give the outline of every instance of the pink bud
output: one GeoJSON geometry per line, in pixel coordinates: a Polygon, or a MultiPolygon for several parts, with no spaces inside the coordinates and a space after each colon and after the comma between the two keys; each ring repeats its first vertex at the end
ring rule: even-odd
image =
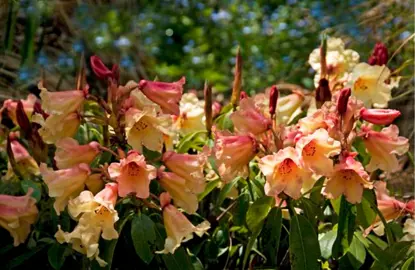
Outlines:
{"type": "Polygon", "coordinates": [[[113,72],[107,68],[99,57],[94,55],[90,59],[91,66],[93,71],[98,78],[101,79],[105,79],[111,76],[112,76],[113,72]]]}
{"type": "Polygon", "coordinates": [[[368,61],[369,65],[380,65],[378,66],[385,65],[388,61],[389,57],[388,56],[388,50],[386,46],[382,43],[378,43],[376,44],[371,56],[370,56],[368,61]]]}
{"type": "Polygon", "coordinates": [[[274,115],[276,110],[278,98],[279,96],[279,92],[276,86],[272,86],[270,90],[269,103],[269,111],[270,115],[274,115]]]}
{"type": "Polygon", "coordinates": [[[222,107],[220,103],[216,101],[212,104],[212,113],[213,111],[212,117],[215,118],[218,114],[219,116],[222,107]]]}
{"type": "Polygon", "coordinates": [[[170,194],[168,192],[164,192],[160,194],[160,204],[162,208],[163,208],[170,204],[171,198],[170,194]]]}
{"type": "Polygon", "coordinates": [[[340,115],[344,115],[346,113],[347,109],[348,101],[351,94],[351,88],[346,88],[342,90],[341,89],[337,103],[337,110],[340,115]]]}
{"type": "Polygon", "coordinates": [[[380,125],[388,125],[392,123],[395,119],[401,115],[399,111],[391,109],[369,109],[363,108],[360,112],[360,117],[364,120],[370,123],[380,125]]]}
{"type": "Polygon", "coordinates": [[[245,91],[241,91],[240,94],[240,100],[242,100],[248,97],[247,93],[245,91]]]}
{"type": "Polygon", "coordinates": [[[30,134],[31,132],[31,124],[29,119],[24,109],[23,103],[20,99],[17,103],[16,115],[17,121],[20,127],[24,134],[30,134]]]}

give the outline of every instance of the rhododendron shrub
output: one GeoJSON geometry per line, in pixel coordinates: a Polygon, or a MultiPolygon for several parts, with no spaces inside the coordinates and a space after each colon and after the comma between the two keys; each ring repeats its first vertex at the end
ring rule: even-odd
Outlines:
{"type": "Polygon", "coordinates": [[[275,84],[251,97],[243,90],[242,58],[238,51],[231,101],[221,103],[215,101],[214,85],[205,84],[203,99],[190,89],[184,77],[172,82],[146,80],[121,82],[117,64],[108,69],[98,56],[91,57],[92,80],[101,80],[108,88],[108,95],[100,98],[80,80],[76,88],[57,92],[39,82],[40,96],[29,95],[26,100],[5,100],[1,109],[1,117],[9,118],[8,125],[0,125],[1,146],[4,162],[0,190],[1,256],[8,256],[5,267],[28,266],[33,262],[42,262],[41,267],[60,269],[337,269],[408,269],[413,266],[414,201],[400,198],[387,189],[391,174],[403,169],[403,157],[408,154],[409,140],[399,135],[399,127],[393,123],[400,115],[400,111],[387,108],[395,87],[399,87],[398,72],[388,65],[387,47],[378,45],[367,63],[338,38],[323,38],[322,45],[311,53],[308,61],[315,73],[315,90],[299,88],[284,92],[275,84]]]}

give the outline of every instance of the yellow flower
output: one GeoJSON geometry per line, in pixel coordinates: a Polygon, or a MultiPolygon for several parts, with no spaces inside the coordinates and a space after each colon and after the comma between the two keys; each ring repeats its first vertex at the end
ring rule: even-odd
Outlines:
{"type": "Polygon", "coordinates": [[[182,96],[180,103],[180,115],[175,121],[176,128],[183,137],[188,134],[196,131],[205,130],[205,120],[204,105],[204,101],[200,101],[194,93],[187,93],[182,96]]]}
{"type": "Polygon", "coordinates": [[[46,164],[42,163],[40,166],[40,171],[44,181],[48,187],[49,192],[49,196],[55,198],[54,207],[55,210],[58,215],[64,210],[69,200],[74,197],[78,196],[80,192],[84,190],[85,183],[90,173],[89,165],[82,163],[70,168],[56,171],[54,171],[51,169],[47,168],[46,164]]]}
{"type": "Polygon", "coordinates": [[[388,84],[384,82],[389,79],[390,74],[390,70],[385,66],[372,66],[366,63],[360,63],[354,67],[349,83],[349,84],[352,89],[352,95],[358,99],[364,102],[365,106],[369,107],[373,106],[379,108],[384,108],[388,106],[388,102],[391,98],[391,92],[392,88],[396,86],[396,84],[388,84]]]}
{"type": "Polygon", "coordinates": [[[193,238],[193,233],[197,234],[200,238],[210,227],[210,223],[206,221],[196,226],[195,226],[188,220],[184,214],[180,212],[177,208],[170,204],[170,197],[168,193],[162,193],[160,196],[160,202],[163,209],[163,217],[165,229],[166,229],[167,237],[165,241],[165,245],[164,250],[155,253],[169,253],[173,254],[178,247],[180,246],[181,242],[185,242],[193,238]]]}
{"type": "Polygon", "coordinates": [[[71,233],[63,232],[59,225],[58,232],[54,235],[59,243],[68,243],[72,244],[72,248],[81,253],[86,255],[90,259],[96,259],[100,266],[105,266],[106,262],[99,258],[99,249],[98,242],[101,235],[104,240],[110,240],[118,238],[118,233],[114,228],[114,223],[119,220],[117,211],[114,208],[117,198],[117,184],[113,183],[108,183],[105,188],[94,197],[90,191],[84,191],[76,198],[70,201],[68,207],[69,212],[72,217],[79,220],[77,225],[71,233]]]}
{"type": "Polygon", "coordinates": [[[50,92],[40,84],[38,86],[41,91],[40,95],[42,102],[42,109],[49,114],[54,115],[66,115],[74,112],[78,110],[81,106],[85,100],[85,92],[78,90],[66,91],[54,92],[50,92]]]}
{"type": "Polygon", "coordinates": [[[280,150],[276,153],[263,157],[258,165],[260,169],[266,178],[265,191],[266,195],[275,197],[283,192],[294,199],[300,198],[302,186],[304,181],[307,178],[311,177],[311,174],[304,170],[301,166],[299,157],[295,149],[291,147],[287,147],[280,150]]]}
{"type": "Polygon", "coordinates": [[[327,198],[334,199],[344,194],[347,200],[348,201],[353,204],[361,202],[363,191],[364,188],[369,188],[370,190],[373,186],[369,179],[369,176],[362,166],[362,164],[354,159],[355,154],[350,154],[349,156],[341,157],[340,163],[335,165],[333,174],[327,179],[326,185],[323,190],[323,194],[325,194],[327,198]]]}
{"type": "Polygon", "coordinates": [[[171,116],[164,114],[160,114],[158,115],[155,108],[146,107],[143,111],[131,107],[126,113],[125,117],[126,125],[126,134],[128,143],[136,150],[142,153],[144,146],[150,150],[155,151],[161,151],[163,146],[163,134],[170,134],[169,128],[172,123],[171,116]]]}
{"type": "Polygon", "coordinates": [[[44,119],[42,115],[36,114],[32,116],[32,121],[37,123],[43,126],[39,129],[39,133],[44,141],[49,144],[54,144],[59,140],[63,138],[69,137],[73,137],[76,133],[80,124],[80,118],[77,112],[72,112],[74,113],[59,115],[51,115],[44,119]]]}
{"type": "Polygon", "coordinates": [[[301,138],[296,144],[296,148],[301,156],[303,164],[306,169],[310,170],[319,175],[328,175],[332,172],[333,168],[333,161],[329,158],[340,153],[341,149],[340,142],[335,140],[331,138],[326,130],[321,128],[317,130],[312,134],[301,138]]]}
{"type": "MultiPolygon", "coordinates": [[[[35,160],[23,146],[16,140],[12,140],[10,144],[12,151],[16,164],[17,169],[21,176],[25,178],[34,175],[40,175],[39,167],[35,160]]],[[[8,170],[5,176],[5,180],[9,180],[16,176],[10,163],[8,163],[8,170]]]]}
{"type": "Polygon", "coordinates": [[[38,210],[35,204],[36,200],[31,197],[32,189],[30,189],[25,196],[0,195],[0,226],[4,228],[9,231],[14,240],[14,247],[24,243],[30,232],[31,225],[36,221],[38,214],[38,210]]]}
{"type": "Polygon", "coordinates": [[[99,152],[99,143],[95,142],[91,142],[85,145],[79,145],[78,141],[72,138],[65,138],[56,142],[57,151],[56,149],[54,160],[55,159],[57,167],[61,169],[69,168],[77,164],[84,163],[90,164],[95,158],[99,152]]]}
{"type": "Polygon", "coordinates": [[[304,95],[298,92],[296,92],[289,95],[282,97],[279,98],[277,102],[277,109],[276,107],[277,113],[276,112],[277,119],[277,123],[280,124],[286,124],[291,122],[294,118],[300,114],[302,110],[301,106],[304,100],[304,95]]]}

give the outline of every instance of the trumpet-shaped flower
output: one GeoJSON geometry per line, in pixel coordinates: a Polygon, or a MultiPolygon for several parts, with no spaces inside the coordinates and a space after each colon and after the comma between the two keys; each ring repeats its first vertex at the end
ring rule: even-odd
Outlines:
{"type": "Polygon", "coordinates": [[[300,198],[303,183],[306,178],[311,177],[310,173],[303,169],[300,162],[300,158],[293,147],[286,147],[271,155],[266,156],[262,158],[259,164],[259,168],[266,178],[265,191],[266,195],[276,197],[282,192],[294,199],[300,198]]]}
{"type": "Polygon", "coordinates": [[[327,129],[327,128],[335,126],[334,125],[330,120],[331,119],[327,119],[325,114],[323,110],[319,109],[315,111],[315,112],[308,116],[298,120],[298,130],[304,135],[312,134],[315,131],[321,128],[327,129]]]}
{"type": "Polygon", "coordinates": [[[155,167],[150,165],[146,164],[144,156],[135,151],[130,151],[125,159],[121,159],[120,163],[111,163],[108,169],[108,172],[111,178],[115,178],[118,183],[118,190],[119,196],[124,197],[131,193],[135,193],[135,196],[139,198],[147,198],[150,194],[149,189],[150,181],[156,177],[157,173],[155,167]]]}
{"type": "Polygon", "coordinates": [[[90,173],[90,169],[88,165],[83,163],[76,165],[73,167],[56,171],[54,171],[51,169],[47,168],[46,164],[42,163],[40,166],[40,172],[42,176],[44,181],[48,187],[49,192],[49,196],[55,198],[54,207],[55,210],[58,215],[64,210],[69,200],[79,195],[84,189],[85,183],[90,173]]]}
{"type": "Polygon", "coordinates": [[[180,134],[184,136],[190,133],[202,130],[205,130],[205,118],[204,105],[204,101],[200,101],[194,93],[186,93],[185,95],[184,93],[180,102],[180,116],[175,120],[175,124],[177,129],[180,133],[180,134]]]}
{"type": "Polygon", "coordinates": [[[160,200],[163,211],[163,217],[165,229],[166,229],[167,237],[165,241],[165,245],[164,250],[155,253],[169,253],[173,254],[177,248],[181,245],[181,242],[185,242],[193,238],[193,232],[200,237],[210,228],[209,222],[205,221],[200,224],[195,226],[188,220],[186,216],[170,203],[170,195],[167,193],[162,193],[160,196],[160,200]]]}
{"type": "Polygon", "coordinates": [[[268,130],[271,126],[271,120],[265,117],[258,108],[256,108],[253,98],[245,98],[240,101],[240,105],[239,110],[231,114],[230,118],[232,121],[236,130],[241,133],[250,133],[256,135],[261,134],[268,130]]]}
{"type": "Polygon", "coordinates": [[[333,139],[328,134],[327,130],[323,129],[317,129],[313,134],[303,137],[297,142],[296,147],[299,153],[302,158],[303,166],[308,169],[319,175],[328,175],[332,172],[333,166],[333,161],[329,158],[340,153],[341,149],[340,142],[333,139]]]}
{"type": "Polygon", "coordinates": [[[147,108],[142,111],[135,108],[131,108],[127,111],[125,116],[126,126],[126,134],[128,143],[136,150],[142,153],[144,146],[150,150],[155,151],[161,151],[163,146],[163,134],[170,134],[170,131],[168,129],[171,125],[172,121],[170,115],[157,115],[155,108],[147,108]]]}
{"type": "Polygon", "coordinates": [[[185,83],[185,77],[182,77],[179,81],[171,83],[150,81],[142,80],[139,83],[139,88],[147,97],[149,99],[154,102],[160,106],[164,113],[176,115],[178,116],[180,112],[179,105],[182,96],[183,90],[183,86],[185,83]]]}
{"type": "Polygon", "coordinates": [[[58,232],[54,235],[59,243],[68,243],[72,244],[72,248],[81,253],[87,255],[88,258],[92,259],[96,259],[101,266],[105,266],[106,262],[99,258],[99,249],[98,242],[101,235],[104,240],[110,240],[118,238],[118,233],[114,228],[114,224],[118,219],[118,213],[114,208],[117,198],[117,184],[113,183],[108,183],[103,190],[94,196],[90,191],[84,191],[76,198],[70,201],[68,207],[69,212],[72,217],[78,220],[78,224],[72,232],[63,232],[59,226],[58,232]]]}
{"type": "Polygon", "coordinates": [[[204,191],[206,183],[205,184],[204,167],[207,161],[207,157],[205,153],[201,153],[196,155],[184,154],[180,154],[172,151],[168,151],[163,154],[162,159],[163,162],[168,169],[177,175],[186,180],[186,187],[194,193],[200,193],[204,191]]]}
{"type": "Polygon", "coordinates": [[[38,214],[38,210],[35,204],[36,200],[30,196],[33,192],[33,189],[29,189],[26,195],[22,196],[0,195],[0,226],[7,230],[14,239],[14,246],[17,246],[25,242],[30,232],[30,228],[32,224],[36,221],[38,214]]]}
{"type": "Polygon", "coordinates": [[[39,132],[44,142],[50,144],[54,144],[59,140],[68,137],[73,137],[76,133],[80,124],[80,118],[77,112],[67,114],[63,115],[51,115],[45,119],[43,117],[41,114],[36,114],[32,116],[32,121],[37,123],[41,125],[39,132]]]}
{"type": "MultiPolygon", "coordinates": [[[[18,125],[17,116],[17,107],[18,101],[17,101],[9,99],[4,101],[3,106],[0,110],[0,121],[1,119],[1,114],[3,110],[7,111],[8,117],[12,120],[15,125],[18,125]]],[[[34,103],[35,105],[37,99],[35,95],[31,94],[29,94],[26,100],[21,100],[23,107],[24,111],[29,119],[30,119],[31,116],[34,110],[34,103]]]]}
{"type": "Polygon", "coordinates": [[[232,135],[225,132],[221,133],[216,131],[215,138],[214,155],[220,176],[223,181],[228,182],[239,176],[244,177],[248,177],[248,164],[254,157],[257,152],[257,143],[253,137],[249,135],[232,135]]]}
{"type": "Polygon", "coordinates": [[[364,187],[371,189],[373,186],[369,179],[369,175],[367,173],[364,169],[361,163],[355,160],[352,154],[340,158],[340,163],[335,165],[334,171],[331,175],[327,180],[326,185],[323,190],[323,194],[325,194],[327,198],[334,199],[344,194],[347,200],[348,201],[353,204],[362,202],[361,201],[364,187]]]}
{"type": "MultiPolygon", "coordinates": [[[[344,42],[339,38],[328,38],[327,43],[326,61],[328,78],[330,82],[335,81],[344,82],[347,78],[352,68],[358,63],[359,59],[359,54],[355,51],[349,49],[345,49],[344,42]]],[[[320,48],[316,48],[318,49],[313,50],[309,57],[309,63],[316,72],[314,79],[315,88],[319,85],[317,84],[321,78],[321,55],[320,48]]]]}
{"type": "Polygon", "coordinates": [[[79,145],[78,141],[72,138],[65,138],[56,142],[57,151],[56,149],[54,160],[55,159],[57,167],[60,169],[64,169],[69,168],[77,164],[84,163],[88,164],[92,162],[100,151],[99,147],[100,147],[99,143],[95,142],[95,141],[85,145],[79,145]]]}
{"type": "Polygon", "coordinates": [[[396,85],[391,83],[389,84],[385,83],[388,79],[390,75],[390,70],[385,66],[372,66],[366,63],[360,63],[354,67],[349,83],[349,84],[352,89],[352,95],[358,99],[364,102],[365,106],[368,107],[372,106],[379,108],[383,108],[387,107],[388,102],[391,98],[391,89],[396,85]]]}
{"type": "Polygon", "coordinates": [[[304,100],[304,95],[298,92],[295,92],[291,94],[283,97],[279,97],[277,104],[277,112],[276,114],[278,123],[282,123],[286,124],[289,123],[297,116],[301,113],[301,106],[304,100]]]}
{"type": "Polygon", "coordinates": [[[170,172],[165,172],[161,170],[158,173],[158,177],[160,185],[172,196],[175,205],[184,209],[187,213],[191,214],[195,213],[198,207],[198,200],[196,195],[188,188],[186,184],[186,180],[174,173],[170,172]]]}
{"type": "Polygon", "coordinates": [[[394,125],[384,128],[379,132],[372,130],[370,125],[363,126],[360,134],[362,138],[367,150],[371,156],[371,159],[369,163],[366,167],[367,170],[371,172],[377,169],[380,169],[387,172],[395,172],[399,170],[399,163],[396,155],[403,155],[408,151],[409,147],[408,139],[403,137],[399,136],[399,131],[398,127],[394,125]]]}
{"type": "Polygon", "coordinates": [[[42,102],[42,109],[46,112],[52,115],[66,115],[70,113],[76,112],[81,106],[85,100],[85,94],[83,91],[77,90],[68,91],[50,92],[39,83],[39,88],[41,91],[40,95],[42,102]]]}
{"type": "MultiPolygon", "coordinates": [[[[16,162],[16,168],[21,176],[25,178],[34,175],[39,175],[40,173],[38,165],[34,159],[25,148],[25,147],[21,145],[19,141],[13,139],[10,143],[15,162],[16,162]]],[[[5,179],[12,179],[15,174],[12,167],[9,162],[7,174],[5,175],[5,179]]]]}

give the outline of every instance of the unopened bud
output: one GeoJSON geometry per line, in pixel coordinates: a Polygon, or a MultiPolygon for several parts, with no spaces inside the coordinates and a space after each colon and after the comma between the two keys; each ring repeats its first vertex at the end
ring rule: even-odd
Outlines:
{"type": "Polygon", "coordinates": [[[19,125],[22,131],[25,135],[26,136],[31,133],[31,124],[29,119],[26,113],[25,113],[23,104],[21,100],[20,99],[17,103],[16,114],[16,118],[19,125]]]}
{"type": "Polygon", "coordinates": [[[94,55],[90,59],[91,66],[93,71],[98,78],[101,79],[105,79],[112,76],[113,72],[107,68],[99,57],[94,55]]]}
{"type": "Polygon", "coordinates": [[[279,92],[276,86],[274,85],[273,85],[270,90],[269,103],[269,112],[271,116],[275,115],[275,113],[277,105],[279,94],[279,92]]]}
{"type": "Polygon", "coordinates": [[[235,109],[238,104],[238,102],[240,98],[240,94],[242,82],[242,61],[240,53],[240,49],[238,48],[237,54],[236,56],[235,69],[233,85],[231,101],[231,103],[235,109]]]}
{"type": "Polygon", "coordinates": [[[205,103],[204,105],[206,130],[207,130],[208,136],[210,136],[211,132],[213,118],[212,113],[212,87],[207,83],[209,82],[205,82],[204,89],[204,97],[205,103]]]}
{"type": "Polygon", "coordinates": [[[386,46],[382,43],[377,43],[368,61],[369,65],[380,65],[378,66],[386,65],[386,62],[387,64],[389,58],[388,54],[388,50],[386,46]]]}
{"type": "Polygon", "coordinates": [[[395,119],[401,115],[399,111],[391,109],[369,109],[363,108],[360,112],[360,118],[370,123],[380,125],[388,125],[392,123],[395,119]]]}
{"type": "Polygon", "coordinates": [[[118,85],[120,73],[119,72],[119,66],[116,64],[115,63],[112,67],[111,73],[112,71],[112,77],[117,83],[118,85]]]}
{"type": "Polygon", "coordinates": [[[248,97],[247,93],[245,91],[241,91],[240,94],[240,100],[242,100],[248,97]]]}
{"type": "Polygon", "coordinates": [[[212,105],[212,117],[214,118],[218,115],[219,115],[222,108],[222,106],[219,102],[215,101],[212,105]]]}
{"type": "Polygon", "coordinates": [[[326,76],[327,72],[327,64],[326,60],[327,48],[327,36],[324,34],[323,33],[320,49],[320,58],[321,74],[321,78],[323,78],[326,76]]]}
{"type": "Polygon", "coordinates": [[[41,114],[45,120],[46,119],[49,117],[49,114],[48,114],[42,109],[41,104],[39,101],[36,101],[34,105],[33,111],[33,115],[36,114],[41,114]]]}
{"type": "Polygon", "coordinates": [[[337,110],[340,115],[344,115],[346,113],[348,104],[348,101],[351,94],[351,88],[346,88],[342,90],[341,89],[337,103],[337,110]]]}
{"type": "Polygon", "coordinates": [[[328,80],[323,78],[324,79],[320,79],[319,84],[317,88],[315,93],[315,97],[317,108],[321,108],[321,107],[326,101],[330,101],[332,96],[331,93],[328,80]]]}

